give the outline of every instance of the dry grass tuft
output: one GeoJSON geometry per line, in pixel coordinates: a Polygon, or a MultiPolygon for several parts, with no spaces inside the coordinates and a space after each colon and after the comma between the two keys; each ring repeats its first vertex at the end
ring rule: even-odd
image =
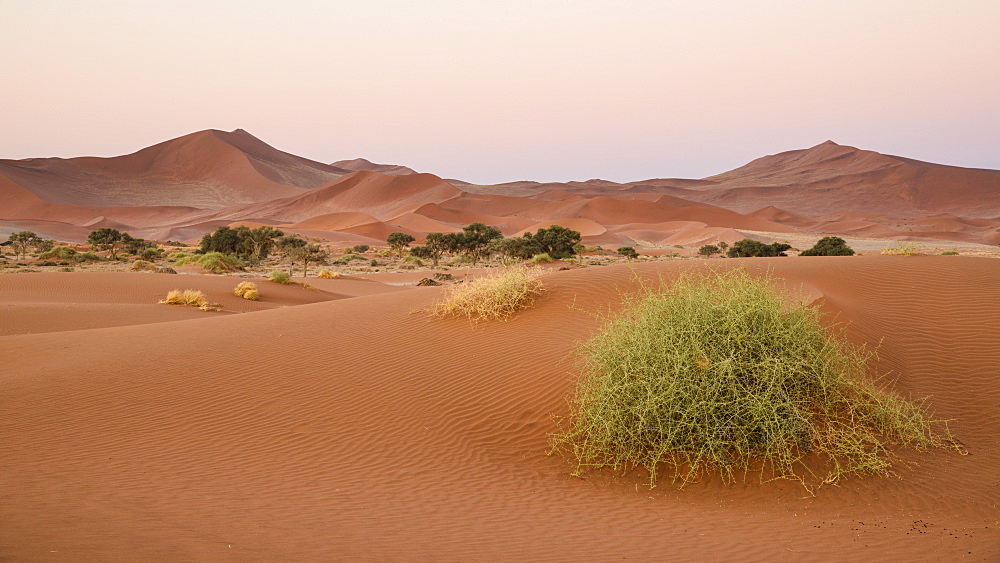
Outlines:
{"type": "Polygon", "coordinates": [[[327,279],[334,279],[342,277],[342,274],[338,272],[333,272],[327,269],[322,269],[317,275],[318,278],[327,279]]]}
{"type": "Polygon", "coordinates": [[[542,274],[542,270],[520,267],[512,267],[499,270],[486,276],[466,283],[449,286],[442,301],[427,309],[432,315],[440,317],[455,316],[464,316],[474,320],[506,320],[518,310],[528,307],[542,291],[542,282],[537,278],[542,274]]]}
{"type": "Polygon", "coordinates": [[[239,283],[234,290],[234,295],[249,300],[255,301],[259,299],[259,292],[257,286],[252,282],[243,281],[239,283]]]}
{"type": "Polygon", "coordinates": [[[148,261],[140,259],[133,262],[130,268],[135,271],[155,271],[159,268],[156,265],[148,261]]]}
{"type": "Polygon", "coordinates": [[[881,254],[886,255],[900,255],[904,256],[925,255],[925,246],[916,242],[904,242],[900,241],[895,247],[887,247],[882,249],[881,254]]]}
{"type": "Polygon", "coordinates": [[[217,305],[210,303],[202,291],[185,289],[187,290],[172,290],[168,292],[167,297],[158,303],[162,304],[177,305],[197,307],[204,311],[216,311],[220,310],[217,305]]]}

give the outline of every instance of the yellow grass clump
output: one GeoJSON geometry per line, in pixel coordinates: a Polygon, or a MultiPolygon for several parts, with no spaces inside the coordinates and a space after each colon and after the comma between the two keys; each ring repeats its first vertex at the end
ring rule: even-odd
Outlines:
{"type": "Polygon", "coordinates": [[[900,255],[905,256],[924,255],[924,247],[922,244],[914,242],[904,242],[900,241],[895,247],[886,247],[881,250],[881,254],[886,255],[900,255]]]}
{"type": "Polygon", "coordinates": [[[338,272],[333,272],[327,269],[321,269],[317,276],[318,278],[327,279],[334,279],[342,277],[342,274],[338,272]]]}
{"type": "Polygon", "coordinates": [[[163,304],[189,306],[196,307],[204,311],[216,311],[221,310],[215,305],[210,303],[203,292],[196,290],[172,290],[168,292],[167,297],[158,303],[163,304]]]}
{"type": "Polygon", "coordinates": [[[478,279],[464,283],[449,286],[443,299],[427,310],[436,317],[464,316],[474,320],[506,320],[518,310],[528,307],[542,291],[542,283],[538,278],[543,270],[517,267],[503,269],[478,279]]]}
{"type": "Polygon", "coordinates": [[[239,283],[234,290],[234,295],[249,300],[255,301],[259,299],[259,292],[257,286],[252,282],[243,281],[239,283]]]}
{"type": "Polygon", "coordinates": [[[131,269],[135,271],[154,271],[158,268],[156,265],[148,261],[139,259],[133,262],[131,269]]]}

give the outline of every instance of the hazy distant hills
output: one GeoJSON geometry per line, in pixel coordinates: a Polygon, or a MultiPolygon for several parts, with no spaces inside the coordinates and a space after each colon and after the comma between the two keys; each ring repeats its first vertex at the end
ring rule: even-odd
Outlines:
{"type": "Polygon", "coordinates": [[[361,158],[324,164],[275,149],[244,130],[228,132],[208,130],[173,139],[125,156],[0,160],[0,234],[25,227],[61,240],[82,240],[95,226],[115,226],[149,238],[196,238],[222,224],[256,222],[277,225],[329,240],[379,241],[395,229],[419,236],[432,231],[449,232],[475,221],[491,223],[510,235],[556,223],[580,230],[590,244],[688,245],[743,238],[746,231],[825,233],[881,238],[940,239],[994,244],[1000,241],[1000,172],[932,164],[826,142],[814,147],[762,157],[734,170],[702,179],[656,179],[625,183],[598,180],[558,183],[518,182],[480,187],[423,173],[401,165],[377,164],[361,158]]]}

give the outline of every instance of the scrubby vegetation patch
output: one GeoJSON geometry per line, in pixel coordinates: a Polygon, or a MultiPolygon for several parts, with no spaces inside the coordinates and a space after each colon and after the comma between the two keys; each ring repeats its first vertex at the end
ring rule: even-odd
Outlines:
{"type": "Polygon", "coordinates": [[[542,291],[542,282],[537,278],[542,274],[540,270],[521,267],[509,267],[469,282],[449,286],[442,301],[431,307],[429,311],[432,315],[441,317],[452,316],[463,316],[473,320],[505,320],[518,311],[529,306],[542,291]]]}
{"type": "Polygon", "coordinates": [[[664,468],[681,487],[713,472],[729,482],[759,470],[762,479],[783,478],[798,480],[808,487],[855,475],[889,475],[894,444],[922,448],[947,444],[947,428],[931,422],[921,406],[881,391],[865,376],[869,352],[852,347],[821,326],[818,308],[783,300],[772,279],[753,279],[741,268],[722,273],[684,274],[674,284],[649,287],[627,299],[622,313],[606,319],[606,325],[579,349],[583,372],[573,399],[571,417],[562,423],[562,432],[552,436],[553,449],[576,462],[577,472],[605,466],[624,471],[639,467],[647,469],[652,487],[664,468]]]}

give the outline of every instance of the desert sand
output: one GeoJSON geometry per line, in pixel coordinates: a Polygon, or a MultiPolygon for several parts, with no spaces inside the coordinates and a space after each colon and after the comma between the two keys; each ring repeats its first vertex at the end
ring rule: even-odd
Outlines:
{"type": "Polygon", "coordinates": [[[566,460],[546,455],[554,416],[564,415],[575,375],[572,350],[598,326],[590,312],[616,306],[621,292],[636,288],[636,276],[674,276],[684,268],[705,268],[709,261],[679,261],[550,272],[543,277],[547,290],[539,303],[504,324],[430,318],[418,311],[438,299],[443,288],[358,288],[373,281],[331,279],[317,292],[257,280],[266,298],[250,304],[229,295],[232,278],[121,273],[0,275],[5,308],[0,353],[3,375],[1,460],[0,553],[12,560],[148,560],[501,559],[505,560],[710,559],[937,559],[995,560],[1000,554],[1000,422],[996,335],[1000,330],[1000,261],[982,258],[868,256],[849,258],[715,260],[716,264],[772,271],[846,323],[851,342],[880,344],[878,369],[892,372],[898,392],[928,398],[928,407],[950,424],[970,455],[945,450],[903,454],[913,465],[896,467],[900,478],[851,479],[809,495],[795,482],[699,483],[680,491],[666,484],[648,490],[640,476],[595,472],[571,478],[566,460]],[[224,306],[220,314],[150,304],[180,277],[224,306]],[[40,312],[24,322],[28,306],[40,312]]]}
{"type": "MultiPolygon", "coordinates": [[[[505,323],[431,317],[425,312],[448,288],[415,286],[431,269],[377,271],[362,266],[337,279],[303,278],[284,286],[247,272],[215,276],[116,271],[36,271],[35,262],[0,270],[0,290],[0,561],[612,560],[999,560],[1000,549],[1000,259],[972,256],[890,256],[877,251],[899,241],[918,241],[928,248],[994,256],[1000,237],[1000,173],[930,164],[829,143],[758,159],[737,170],[700,180],[662,179],[622,184],[605,181],[480,186],[361,159],[324,164],[284,153],[239,130],[199,132],[118,158],[0,160],[0,236],[26,229],[63,242],[81,242],[97,227],[111,226],[148,239],[193,242],[222,225],[270,225],[331,245],[384,245],[388,233],[454,232],[478,220],[513,236],[557,223],[579,230],[586,245],[635,246],[647,258],[630,263],[548,264],[541,298],[505,323]],[[579,375],[575,348],[601,326],[597,313],[618,310],[622,295],[659,276],[669,281],[686,269],[735,268],[781,277],[791,293],[819,306],[853,344],[879,347],[872,373],[887,374],[885,386],[924,403],[937,419],[946,420],[964,450],[901,451],[894,477],[852,478],[811,491],[792,481],[761,482],[757,475],[729,485],[711,477],[681,490],[665,481],[650,489],[644,474],[593,471],[574,478],[569,461],[549,454],[549,441],[579,375]],[[750,238],[805,248],[822,235],[844,236],[864,256],[694,259],[698,246],[750,238]],[[172,289],[201,289],[220,311],[157,304],[172,289]],[[256,282],[262,299],[248,302],[231,294],[239,281],[256,282]]],[[[456,282],[487,270],[453,267],[456,282]]]]}

